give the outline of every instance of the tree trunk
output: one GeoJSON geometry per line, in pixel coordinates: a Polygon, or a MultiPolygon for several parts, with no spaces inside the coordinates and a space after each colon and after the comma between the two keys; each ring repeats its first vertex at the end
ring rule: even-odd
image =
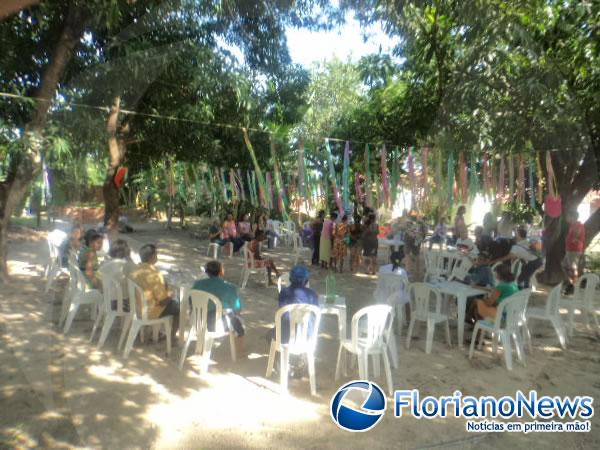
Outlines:
{"type": "MultiPolygon", "coordinates": [[[[562,203],[562,216],[555,219],[545,216],[545,244],[546,260],[544,272],[539,279],[545,283],[553,285],[563,281],[565,277],[561,264],[565,254],[565,241],[568,228],[565,219],[567,213],[576,209],[597,180],[598,173],[594,151],[589,149],[581,158],[571,154],[564,154],[564,152],[556,152],[552,155],[553,165],[555,169],[558,188],[562,203]]],[[[600,230],[600,212],[596,211],[586,222],[586,247],[600,230]]]]}
{"type": "Polygon", "coordinates": [[[21,203],[28,191],[32,182],[41,171],[41,155],[43,131],[47,121],[48,112],[59,82],[83,34],[86,20],[80,9],[71,8],[66,18],[64,27],[50,60],[50,64],[44,72],[39,89],[35,95],[36,105],[31,121],[26,125],[23,142],[23,149],[19,157],[11,160],[6,180],[0,184],[0,278],[6,280],[8,276],[7,257],[7,239],[8,225],[17,205],[21,203]]]}
{"type": "Polygon", "coordinates": [[[103,187],[103,196],[105,205],[104,224],[108,229],[112,231],[117,229],[120,212],[120,203],[119,190],[114,181],[115,174],[122,163],[124,159],[126,151],[124,136],[129,130],[128,123],[124,123],[120,128],[118,124],[120,109],[121,98],[118,94],[113,100],[112,106],[108,116],[106,129],[108,137],[109,163],[103,187]]]}

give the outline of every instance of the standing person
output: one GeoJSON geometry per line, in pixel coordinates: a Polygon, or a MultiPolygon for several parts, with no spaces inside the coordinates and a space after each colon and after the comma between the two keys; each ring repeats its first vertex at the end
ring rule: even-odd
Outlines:
{"type": "Polygon", "coordinates": [[[376,217],[374,213],[370,213],[365,222],[362,234],[362,245],[363,253],[366,263],[366,270],[367,274],[375,275],[377,268],[377,261],[378,241],[377,237],[379,230],[378,224],[376,222],[376,217]]]}
{"type": "MultiPolygon", "coordinates": [[[[245,335],[245,330],[241,314],[243,303],[237,287],[224,279],[224,266],[218,261],[209,261],[205,267],[205,271],[208,276],[207,279],[196,280],[191,288],[194,290],[200,290],[211,294],[218,298],[222,305],[222,309],[223,315],[221,319],[226,330],[233,329],[236,335],[235,343],[237,356],[244,356],[243,336],[245,335]]],[[[214,331],[216,321],[214,304],[211,302],[208,309],[207,328],[210,331],[214,331]]]]}
{"type": "Polygon", "coordinates": [[[464,240],[468,239],[468,229],[465,220],[464,216],[466,212],[466,207],[462,204],[458,209],[455,217],[454,224],[454,234],[455,244],[459,239],[464,240]]]}
{"type": "Polygon", "coordinates": [[[335,225],[333,235],[334,239],[333,244],[333,251],[332,266],[334,270],[338,270],[342,274],[344,261],[347,255],[348,241],[349,234],[348,225],[348,218],[346,214],[341,218],[341,222],[335,225]]]}
{"type": "Polygon", "coordinates": [[[441,249],[446,242],[447,236],[447,227],[445,223],[445,218],[441,216],[435,228],[432,236],[429,240],[429,250],[433,249],[432,248],[433,244],[438,244],[441,249]]]}
{"type": "Polygon", "coordinates": [[[362,229],[362,225],[361,221],[362,219],[358,214],[354,218],[354,223],[350,227],[350,271],[355,274],[360,266],[360,262],[362,246],[361,243],[362,229]]]}
{"type": "Polygon", "coordinates": [[[331,252],[332,248],[333,230],[335,225],[334,223],[337,218],[337,212],[331,212],[328,219],[324,220],[321,232],[320,243],[319,258],[322,268],[328,268],[331,262],[331,252]]]}
{"type": "Polygon", "coordinates": [[[489,212],[484,215],[483,222],[483,235],[494,238],[497,233],[497,228],[498,224],[495,215],[491,212],[489,212]]]}
{"type": "Polygon", "coordinates": [[[320,240],[325,214],[325,210],[320,210],[317,215],[316,219],[312,222],[313,240],[313,246],[312,265],[319,265],[320,257],[320,240]]]}
{"type": "MultiPolygon", "coordinates": [[[[149,319],[155,319],[167,316],[172,316],[173,320],[172,327],[172,342],[176,342],[175,337],[178,329],[179,319],[179,305],[177,301],[173,300],[163,276],[155,266],[158,259],[156,246],[151,244],[146,244],[141,247],[139,252],[141,263],[131,274],[130,277],[143,291],[149,305],[148,316],[149,319]]],[[[136,303],[137,311],[141,311],[141,299],[137,298],[136,303]]]]}
{"type": "Polygon", "coordinates": [[[499,222],[497,226],[497,239],[512,240],[515,226],[513,222],[512,215],[509,211],[504,211],[499,222]]]}
{"type": "Polygon", "coordinates": [[[583,273],[584,268],[585,232],[585,227],[582,223],[578,221],[578,215],[577,211],[570,211],[567,215],[567,222],[569,226],[565,242],[565,256],[563,260],[563,267],[569,284],[567,288],[569,292],[572,292],[579,276],[583,273]]]}
{"type": "Polygon", "coordinates": [[[275,272],[276,277],[280,277],[280,273],[277,269],[275,265],[273,260],[269,259],[264,259],[260,254],[260,242],[264,241],[265,235],[262,231],[258,231],[254,239],[248,244],[249,251],[253,254],[255,265],[255,267],[263,267],[267,269],[268,276],[269,282],[269,286],[273,285],[272,276],[272,272],[275,272]]]}

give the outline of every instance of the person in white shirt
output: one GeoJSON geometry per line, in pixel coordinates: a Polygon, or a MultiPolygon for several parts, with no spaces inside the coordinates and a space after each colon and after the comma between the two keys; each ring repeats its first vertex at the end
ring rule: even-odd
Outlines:
{"type": "Polygon", "coordinates": [[[434,232],[432,236],[429,240],[429,250],[431,250],[434,243],[437,243],[441,247],[446,243],[447,235],[447,227],[445,223],[445,218],[441,217],[438,224],[436,226],[434,232]]]}
{"type": "Polygon", "coordinates": [[[530,279],[533,275],[543,264],[543,259],[531,249],[531,245],[527,238],[527,230],[523,227],[519,227],[517,231],[517,242],[512,246],[509,254],[492,262],[493,263],[510,259],[520,259],[522,262],[522,266],[521,271],[517,279],[517,283],[521,289],[528,288],[529,286],[530,279]]]}

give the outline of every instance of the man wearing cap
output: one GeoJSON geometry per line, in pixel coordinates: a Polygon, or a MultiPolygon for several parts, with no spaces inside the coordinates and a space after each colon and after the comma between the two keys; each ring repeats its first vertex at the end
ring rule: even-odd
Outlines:
{"type": "MultiPolygon", "coordinates": [[[[279,308],[292,304],[309,304],[318,306],[318,294],[313,290],[306,286],[309,280],[310,276],[308,269],[304,266],[299,265],[292,268],[290,272],[290,286],[282,289],[278,297],[279,308]]],[[[292,361],[290,365],[291,371],[290,376],[294,377],[301,375],[304,371],[303,363],[304,361],[301,357],[300,360],[292,361]]],[[[282,334],[281,338],[283,343],[287,343],[289,339],[289,320],[286,313],[282,319],[282,334]]],[[[270,331],[267,340],[270,346],[270,341],[275,339],[275,330],[270,331]]]]}

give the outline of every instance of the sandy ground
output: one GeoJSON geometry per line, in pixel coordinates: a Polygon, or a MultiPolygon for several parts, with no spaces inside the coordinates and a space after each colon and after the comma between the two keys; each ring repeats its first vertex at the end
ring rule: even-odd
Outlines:
{"type": "MultiPolygon", "coordinates": [[[[359,376],[350,370],[349,377],[334,381],[335,361],[338,347],[336,319],[325,315],[320,331],[316,368],[318,396],[311,398],[307,379],[290,381],[290,396],[278,394],[278,377],[265,378],[268,349],[264,335],[271,326],[276,307],[276,287],[266,288],[253,279],[242,293],[246,303],[246,346],[250,357],[231,363],[227,342],[215,349],[209,374],[200,378],[195,358],[189,357],[182,371],[177,370],[179,347],[167,358],[164,343],[137,343],[127,361],[115,350],[119,332],[113,330],[102,352],[88,342],[92,324],[86,311],[80,313],[67,337],[57,331],[56,326],[64,282],[45,295],[41,276],[47,255],[45,242],[32,240],[30,235],[12,235],[9,258],[15,281],[0,289],[0,448],[8,448],[272,448],[542,448],[600,448],[600,425],[594,417],[590,433],[466,433],[464,419],[434,419],[394,418],[388,397],[388,412],[375,429],[356,435],[338,429],[328,414],[331,397],[343,383],[359,376]]],[[[455,322],[451,327],[453,346],[448,348],[439,329],[431,355],[424,354],[424,328],[416,328],[410,351],[404,348],[406,327],[399,338],[400,368],[392,371],[395,389],[419,389],[422,395],[450,395],[458,389],[466,395],[514,395],[516,390],[536,389],[541,395],[589,395],[600,399],[600,336],[580,323],[567,351],[562,351],[552,330],[546,323],[531,323],[535,349],[527,357],[527,367],[516,362],[512,373],[506,370],[501,359],[492,356],[488,345],[471,360],[456,344],[455,322]]],[[[147,242],[159,243],[161,263],[196,268],[206,262],[206,242],[191,238],[188,231],[167,231],[153,223],[128,236],[134,249],[147,242]]],[[[349,317],[359,308],[371,303],[376,278],[343,274],[337,277],[338,291],[348,299],[349,317]]],[[[225,259],[227,279],[238,283],[242,258],[225,259]]],[[[290,250],[278,249],[268,253],[282,269],[291,267],[290,250]]],[[[325,292],[325,271],[312,270],[311,288],[325,292]]],[[[543,302],[543,297],[535,297],[533,303],[543,302]]],[[[384,386],[385,380],[370,378],[384,386]]]]}

